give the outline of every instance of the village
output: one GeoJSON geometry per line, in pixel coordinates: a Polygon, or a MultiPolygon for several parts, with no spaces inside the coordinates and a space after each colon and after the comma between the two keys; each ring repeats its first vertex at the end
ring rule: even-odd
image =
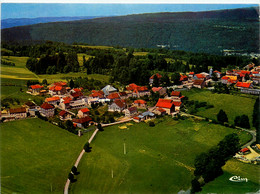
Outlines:
{"type": "MultiPolygon", "coordinates": [[[[131,120],[138,123],[143,121],[148,122],[153,125],[152,119],[166,115],[170,115],[172,117],[176,117],[180,112],[184,102],[185,96],[182,95],[181,91],[193,88],[197,88],[201,89],[205,88],[212,90],[215,84],[219,82],[225,85],[232,85],[242,93],[256,95],[260,95],[260,89],[256,89],[253,85],[259,85],[260,81],[260,66],[257,67],[253,64],[249,64],[244,68],[248,70],[238,70],[228,71],[224,74],[218,71],[214,71],[210,69],[209,73],[203,72],[196,74],[193,71],[186,74],[180,74],[180,85],[174,85],[170,87],[154,87],[154,80],[159,81],[163,77],[158,73],[153,74],[148,81],[148,86],[138,86],[134,82],[124,87],[124,90],[119,90],[111,85],[106,86],[100,90],[92,90],[90,95],[84,95],[84,88],[70,88],[67,82],[61,81],[45,86],[38,84],[29,86],[27,93],[36,96],[47,96],[41,105],[37,105],[34,101],[27,101],[23,106],[16,108],[5,109],[1,111],[1,120],[4,122],[35,117],[45,118],[45,120],[49,120],[52,124],[65,126],[66,120],[73,124],[74,132],[81,136],[83,131],[88,129],[91,125],[118,123],[126,122],[131,120]],[[103,120],[96,107],[105,107],[105,114],[102,115],[103,120]],[[155,104],[148,101],[151,95],[155,96],[155,104]]],[[[244,162],[255,162],[259,161],[259,155],[250,147],[241,149],[239,153],[235,157],[244,162]],[[249,154],[249,159],[245,155],[249,154]]],[[[258,143],[254,148],[259,151],[260,147],[258,143]]]]}

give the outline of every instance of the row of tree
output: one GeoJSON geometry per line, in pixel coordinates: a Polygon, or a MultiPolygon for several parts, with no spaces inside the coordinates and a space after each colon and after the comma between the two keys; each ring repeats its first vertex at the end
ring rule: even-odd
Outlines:
{"type": "Polygon", "coordinates": [[[54,74],[58,72],[63,73],[67,73],[72,71],[74,72],[78,72],[80,67],[79,66],[78,58],[76,52],[71,52],[67,54],[62,53],[64,52],[59,52],[58,54],[48,55],[49,54],[43,55],[39,58],[41,59],[33,58],[29,58],[26,63],[26,67],[31,71],[37,74],[54,74]]]}

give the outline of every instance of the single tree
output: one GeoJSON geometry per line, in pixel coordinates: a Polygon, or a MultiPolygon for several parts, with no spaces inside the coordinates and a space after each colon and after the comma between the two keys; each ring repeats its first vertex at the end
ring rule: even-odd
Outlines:
{"type": "Polygon", "coordinates": [[[97,126],[97,127],[99,130],[100,131],[104,131],[104,130],[101,124],[99,122],[97,126]]]}
{"type": "Polygon", "coordinates": [[[75,85],[73,80],[71,79],[69,83],[69,86],[71,89],[74,88],[74,84],[75,85]]]}
{"type": "Polygon", "coordinates": [[[249,119],[247,115],[242,115],[241,118],[240,127],[249,129],[250,128],[250,124],[249,119]]]}
{"type": "Polygon", "coordinates": [[[89,142],[87,142],[84,146],[85,153],[86,152],[91,152],[91,148],[89,142]]]}
{"type": "Polygon", "coordinates": [[[43,85],[47,85],[48,84],[46,79],[45,78],[42,82],[43,85]]]}
{"type": "Polygon", "coordinates": [[[71,173],[69,173],[68,178],[71,182],[72,181],[74,180],[74,175],[71,173]]]}
{"type": "Polygon", "coordinates": [[[217,115],[217,120],[221,123],[228,122],[228,118],[226,113],[221,109],[217,115]]]}
{"type": "Polygon", "coordinates": [[[77,167],[75,166],[73,166],[71,170],[74,175],[78,175],[80,173],[77,171],[77,167]]]}

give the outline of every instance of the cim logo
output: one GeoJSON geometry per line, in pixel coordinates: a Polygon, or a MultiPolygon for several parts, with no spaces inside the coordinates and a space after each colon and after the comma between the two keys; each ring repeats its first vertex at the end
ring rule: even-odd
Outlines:
{"type": "Polygon", "coordinates": [[[233,182],[248,182],[248,179],[246,178],[242,178],[239,176],[232,176],[229,180],[233,182]]]}

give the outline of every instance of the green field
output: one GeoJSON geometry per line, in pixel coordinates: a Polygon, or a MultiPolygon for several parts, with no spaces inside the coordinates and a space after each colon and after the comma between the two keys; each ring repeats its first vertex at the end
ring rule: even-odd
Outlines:
{"type": "Polygon", "coordinates": [[[190,101],[191,100],[196,100],[201,102],[204,101],[208,103],[209,104],[214,105],[214,108],[204,109],[199,109],[199,110],[196,114],[200,116],[207,117],[211,119],[217,119],[217,115],[220,109],[223,109],[226,113],[228,117],[230,123],[234,123],[234,120],[236,116],[240,116],[244,114],[248,116],[252,127],[252,118],[253,108],[255,101],[256,96],[247,97],[237,96],[239,95],[222,94],[212,93],[211,91],[205,90],[195,89],[191,89],[193,90],[186,91],[182,91],[183,95],[188,97],[190,101]]]}
{"type": "Polygon", "coordinates": [[[37,119],[28,119],[26,120],[15,121],[1,124],[1,188],[4,193],[47,193],[51,191],[55,193],[62,193],[69,172],[77,158],[83,146],[87,141],[90,134],[86,134],[81,137],[79,137],[47,122],[37,119]]]}
{"type": "Polygon", "coordinates": [[[232,193],[237,194],[241,193],[242,194],[252,192],[257,192],[260,188],[260,182],[259,178],[260,172],[260,167],[256,165],[242,163],[234,159],[230,160],[229,160],[223,168],[224,172],[224,174],[213,181],[205,185],[201,193],[232,193]],[[242,182],[240,183],[229,181],[229,178],[233,176],[239,176],[242,178],[249,178],[248,182],[242,182]]]}
{"type": "Polygon", "coordinates": [[[83,66],[83,56],[85,56],[85,60],[87,61],[90,57],[94,57],[93,56],[82,53],[78,53],[77,55],[78,57],[78,61],[80,66],[83,66]]]}
{"type": "MultiPolygon", "coordinates": [[[[71,189],[71,193],[176,193],[182,189],[186,190],[191,186],[190,183],[193,176],[193,162],[196,155],[207,150],[224,138],[224,136],[237,130],[218,125],[208,124],[205,122],[195,122],[191,120],[180,121],[176,121],[170,118],[157,119],[156,127],[150,127],[145,123],[134,124],[126,129],[121,129],[117,126],[106,127],[104,132],[99,133],[92,144],[92,152],[84,156],[78,167],[79,173],[77,182],[72,184],[71,189]],[[126,153],[124,156],[124,142],[126,146],[126,153]]],[[[250,139],[250,135],[240,132],[240,136],[244,143],[250,139]]]]}
{"type": "Polygon", "coordinates": [[[107,49],[111,49],[114,47],[108,46],[98,46],[84,45],[73,45],[76,47],[88,48],[95,49],[102,49],[100,50],[105,49],[106,50],[107,49]]]}

